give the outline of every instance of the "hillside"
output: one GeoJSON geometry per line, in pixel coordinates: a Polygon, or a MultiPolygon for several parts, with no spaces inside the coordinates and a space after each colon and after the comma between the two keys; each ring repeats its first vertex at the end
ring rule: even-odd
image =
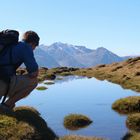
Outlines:
{"type": "Polygon", "coordinates": [[[53,79],[55,75],[67,76],[70,75],[77,75],[81,76],[90,77],[88,78],[94,77],[100,80],[107,80],[114,83],[121,85],[122,87],[127,89],[131,89],[135,91],[140,92],[140,57],[135,57],[137,58],[130,58],[122,62],[120,62],[109,64],[104,64],[93,67],[87,68],[76,68],[60,67],[48,69],[46,68],[41,68],[39,73],[39,77],[38,78],[40,82],[48,77],[52,77],[53,79]]]}
{"type": "Polygon", "coordinates": [[[101,80],[107,80],[111,82],[116,83],[122,86],[123,88],[135,90],[135,91],[140,92],[140,57],[135,57],[137,58],[131,58],[125,61],[117,63],[110,64],[104,65],[99,65],[95,67],[81,69],[74,72],[74,74],[84,76],[90,77],[94,77],[101,80]]]}

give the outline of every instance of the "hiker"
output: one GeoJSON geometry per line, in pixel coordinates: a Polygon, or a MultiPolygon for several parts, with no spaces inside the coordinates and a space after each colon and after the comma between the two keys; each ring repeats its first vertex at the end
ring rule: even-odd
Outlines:
{"type": "MultiPolygon", "coordinates": [[[[28,31],[24,33],[24,34],[21,42],[18,42],[18,44],[8,48],[5,51],[1,52],[6,54],[0,58],[0,62],[7,63],[7,62],[9,59],[9,51],[11,50],[11,56],[10,61],[12,61],[12,65],[10,65],[4,68],[4,74],[2,75],[8,76],[6,75],[10,76],[10,82],[9,84],[0,79],[0,96],[4,96],[6,92],[8,92],[7,94],[8,98],[6,102],[3,102],[0,106],[1,107],[9,109],[13,109],[15,107],[15,103],[25,97],[29,95],[33,89],[37,86],[38,82],[37,80],[38,72],[38,65],[34,57],[33,51],[39,44],[39,36],[33,31],[28,31]],[[16,69],[23,63],[24,63],[26,67],[26,69],[28,73],[24,75],[16,75],[16,69]],[[13,49],[9,49],[10,48],[11,48],[13,49]]],[[[1,57],[1,53],[0,55],[1,57]]]]}

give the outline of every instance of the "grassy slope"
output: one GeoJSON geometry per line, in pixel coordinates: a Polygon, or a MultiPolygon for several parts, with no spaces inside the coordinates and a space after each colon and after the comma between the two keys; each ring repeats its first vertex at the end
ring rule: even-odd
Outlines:
{"type": "Polygon", "coordinates": [[[90,77],[94,77],[101,80],[105,80],[105,79],[111,82],[119,84],[124,88],[135,90],[135,91],[140,92],[140,57],[136,57],[138,58],[129,59],[126,61],[118,63],[114,63],[109,65],[101,65],[91,68],[81,69],[73,72],[73,74],[84,76],[90,77]]]}

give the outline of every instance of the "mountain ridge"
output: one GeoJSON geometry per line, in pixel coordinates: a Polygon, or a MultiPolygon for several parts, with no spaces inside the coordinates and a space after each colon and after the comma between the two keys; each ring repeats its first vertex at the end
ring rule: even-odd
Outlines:
{"type": "Polygon", "coordinates": [[[44,45],[40,45],[35,51],[35,57],[39,65],[40,66],[44,66],[50,68],[62,66],[70,67],[76,67],[83,68],[90,67],[102,64],[109,64],[115,62],[120,62],[130,57],[121,57],[112,52],[107,49],[103,47],[100,47],[94,50],[92,49],[90,49],[84,46],[73,45],[65,43],[57,42],[54,43],[48,46],[44,45]]]}

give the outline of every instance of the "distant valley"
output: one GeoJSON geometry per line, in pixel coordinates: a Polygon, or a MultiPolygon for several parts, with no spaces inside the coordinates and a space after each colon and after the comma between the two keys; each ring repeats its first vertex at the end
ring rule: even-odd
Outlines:
{"type": "Polygon", "coordinates": [[[57,42],[49,46],[41,45],[35,50],[35,57],[40,67],[46,67],[50,68],[59,67],[76,67],[83,68],[90,67],[102,64],[109,64],[115,62],[119,62],[129,58],[130,57],[121,57],[108,50],[107,49],[102,47],[98,48],[95,50],[89,49],[84,46],[76,46],[63,43],[59,42],[57,42]]]}

